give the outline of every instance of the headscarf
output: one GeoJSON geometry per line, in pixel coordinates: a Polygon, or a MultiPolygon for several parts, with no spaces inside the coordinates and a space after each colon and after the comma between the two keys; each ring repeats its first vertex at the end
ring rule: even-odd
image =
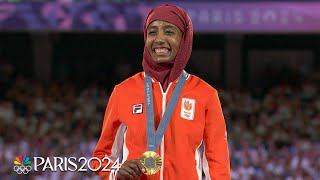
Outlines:
{"type": "Polygon", "coordinates": [[[144,70],[147,75],[154,78],[161,83],[163,89],[166,90],[170,82],[171,82],[178,78],[184,69],[190,57],[192,51],[193,33],[193,29],[191,20],[189,16],[186,11],[179,7],[174,5],[161,5],[157,7],[150,11],[145,21],[144,26],[144,41],[146,43],[147,33],[147,28],[153,21],[160,20],[168,22],[173,24],[177,26],[182,32],[182,38],[180,44],[179,49],[176,56],[172,62],[164,63],[157,63],[153,61],[151,56],[145,43],[143,57],[142,65],[144,70]]]}

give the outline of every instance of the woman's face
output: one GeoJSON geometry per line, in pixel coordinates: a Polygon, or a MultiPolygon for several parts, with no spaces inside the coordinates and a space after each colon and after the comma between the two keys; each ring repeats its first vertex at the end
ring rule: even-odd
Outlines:
{"type": "Polygon", "coordinates": [[[173,24],[163,21],[158,20],[153,22],[148,26],[147,31],[147,35],[146,44],[149,52],[153,60],[157,63],[162,63],[169,62],[173,61],[179,49],[180,44],[182,37],[182,33],[180,29],[176,26],[173,24]]]}

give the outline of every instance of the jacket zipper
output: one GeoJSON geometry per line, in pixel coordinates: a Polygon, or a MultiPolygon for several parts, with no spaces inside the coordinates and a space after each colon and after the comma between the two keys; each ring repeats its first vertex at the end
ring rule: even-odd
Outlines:
{"type": "MultiPolygon", "coordinates": [[[[165,92],[163,92],[163,89],[160,82],[159,83],[162,95],[162,114],[161,118],[162,118],[166,108],[166,96],[172,83],[169,83],[169,84],[165,92]]],[[[162,165],[160,171],[160,180],[163,180],[163,173],[164,157],[164,135],[160,146],[160,155],[162,158],[162,165]]]]}
{"type": "Polygon", "coordinates": [[[162,117],[166,108],[166,96],[172,83],[169,83],[168,88],[167,86],[166,92],[163,92],[163,90],[161,84],[159,83],[161,89],[162,95],[162,117]]]}

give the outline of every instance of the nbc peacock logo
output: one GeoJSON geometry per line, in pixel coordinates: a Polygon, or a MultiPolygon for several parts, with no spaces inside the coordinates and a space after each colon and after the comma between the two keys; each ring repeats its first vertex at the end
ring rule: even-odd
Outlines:
{"type": "Polygon", "coordinates": [[[28,156],[24,156],[20,154],[20,155],[15,158],[13,170],[18,174],[28,174],[31,170],[32,169],[31,164],[30,158],[28,156]]]}

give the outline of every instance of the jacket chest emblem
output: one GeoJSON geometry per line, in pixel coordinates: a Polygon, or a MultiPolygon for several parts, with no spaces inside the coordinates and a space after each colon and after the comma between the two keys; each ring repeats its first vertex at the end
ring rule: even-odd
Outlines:
{"type": "Polygon", "coordinates": [[[141,114],[143,111],[143,104],[134,104],[132,109],[132,113],[135,114],[141,114]]]}
{"type": "Polygon", "coordinates": [[[183,98],[182,97],[181,109],[180,116],[183,118],[187,120],[192,120],[194,119],[195,105],[195,99],[183,98]]]}

